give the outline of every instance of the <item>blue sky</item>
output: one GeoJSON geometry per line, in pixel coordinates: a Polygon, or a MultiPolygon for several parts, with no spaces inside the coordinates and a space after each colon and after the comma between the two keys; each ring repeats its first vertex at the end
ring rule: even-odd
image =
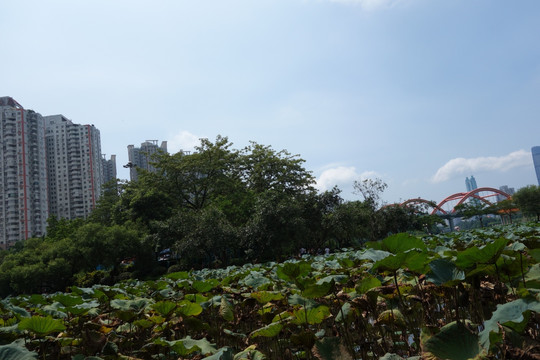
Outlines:
{"type": "Polygon", "coordinates": [[[320,190],[338,185],[347,199],[360,198],[351,193],[353,181],[366,177],[379,177],[389,184],[383,198],[390,203],[418,196],[438,202],[450,194],[465,191],[465,176],[474,175],[479,186],[498,187],[505,184],[516,188],[536,183],[530,148],[540,144],[540,2],[535,0],[510,2],[499,0],[247,0],[59,1],[17,0],[1,5],[0,30],[2,37],[0,96],[13,96],[19,103],[44,115],[63,114],[75,123],[93,124],[101,131],[102,153],[117,155],[119,178],[129,177],[121,165],[127,163],[127,145],[153,139],[168,140],[170,152],[192,149],[198,138],[225,135],[240,149],[251,140],[300,155],[317,178],[320,190]]]}

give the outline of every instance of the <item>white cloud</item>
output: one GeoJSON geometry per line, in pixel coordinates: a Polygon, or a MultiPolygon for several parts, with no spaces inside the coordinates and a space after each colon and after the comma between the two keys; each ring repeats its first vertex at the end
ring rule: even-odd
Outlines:
{"type": "Polygon", "coordinates": [[[432,181],[435,183],[443,182],[458,176],[475,172],[490,171],[504,172],[518,167],[531,166],[532,161],[532,157],[530,152],[523,150],[518,150],[507,155],[496,157],[459,158],[452,159],[436,171],[436,174],[432,177],[432,181]]]}
{"type": "Polygon", "coordinates": [[[178,133],[172,136],[167,142],[168,152],[172,154],[179,152],[180,150],[187,151],[193,151],[195,146],[200,145],[200,137],[190,133],[190,132],[183,130],[178,133]]]}
{"type": "Polygon", "coordinates": [[[357,5],[367,10],[373,10],[381,8],[388,8],[394,6],[402,0],[330,0],[330,2],[340,3],[344,4],[357,5]]]}
{"type": "Polygon", "coordinates": [[[351,187],[355,180],[363,180],[363,179],[380,177],[379,174],[374,171],[366,171],[358,174],[355,167],[337,166],[335,167],[329,168],[323,171],[317,180],[315,187],[320,191],[325,191],[330,189],[337,185],[341,189],[351,187]]]}

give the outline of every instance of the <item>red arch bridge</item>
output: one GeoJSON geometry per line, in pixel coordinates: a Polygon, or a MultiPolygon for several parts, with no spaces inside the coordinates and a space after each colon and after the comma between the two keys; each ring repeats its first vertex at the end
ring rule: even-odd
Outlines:
{"type": "Polygon", "coordinates": [[[398,204],[393,204],[396,206],[408,206],[421,205],[432,209],[430,213],[433,215],[438,214],[442,215],[455,213],[455,207],[462,204],[469,199],[476,199],[484,203],[489,206],[497,202],[500,196],[506,199],[511,199],[510,195],[498,189],[487,187],[481,187],[468,192],[462,192],[453,194],[447,197],[437,204],[437,203],[420,198],[410,199],[398,204]]]}

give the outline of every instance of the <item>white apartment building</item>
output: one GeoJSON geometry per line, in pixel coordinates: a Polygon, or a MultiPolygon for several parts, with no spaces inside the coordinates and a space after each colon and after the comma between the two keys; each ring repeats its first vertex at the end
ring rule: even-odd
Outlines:
{"type": "Polygon", "coordinates": [[[147,140],[138,148],[134,147],[134,145],[128,145],[128,157],[129,163],[125,167],[130,167],[130,181],[138,181],[138,169],[143,169],[152,172],[156,170],[152,163],[152,155],[158,152],[158,151],[167,152],[167,142],[163,140],[160,146],[158,146],[158,140],[147,140]]]}
{"type": "Polygon", "coordinates": [[[100,195],[103,182],[103,165],[101,152],[100,131],[92,125],[82,125],[76,124],[62,115],[44,116],[46,124],[46,142],[48,169],[49,207],[50,214],[60,218],[72,219],[77,218],[86,218],[94,208],[100,195]]]}
{"type": "Polygon", "coordinates": [[[48,215],[48,201],[44,120],[42,116],[34,111],[25,109],[11,97],[0,97],[0,240],[0,248],[8,248],[18,240],[45,235],[48,215]]]}

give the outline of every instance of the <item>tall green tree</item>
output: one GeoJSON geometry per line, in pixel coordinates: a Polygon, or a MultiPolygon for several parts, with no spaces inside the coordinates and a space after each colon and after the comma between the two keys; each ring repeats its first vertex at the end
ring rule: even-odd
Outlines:
{"type": "Polygon", "coordinates": [[[540,186],[533,185],[529,185],[518,190],[512,197],[513,200],[517,205],[521,211],[525,214],[536,216],[536,220],[540,222],[540,186]]]}

